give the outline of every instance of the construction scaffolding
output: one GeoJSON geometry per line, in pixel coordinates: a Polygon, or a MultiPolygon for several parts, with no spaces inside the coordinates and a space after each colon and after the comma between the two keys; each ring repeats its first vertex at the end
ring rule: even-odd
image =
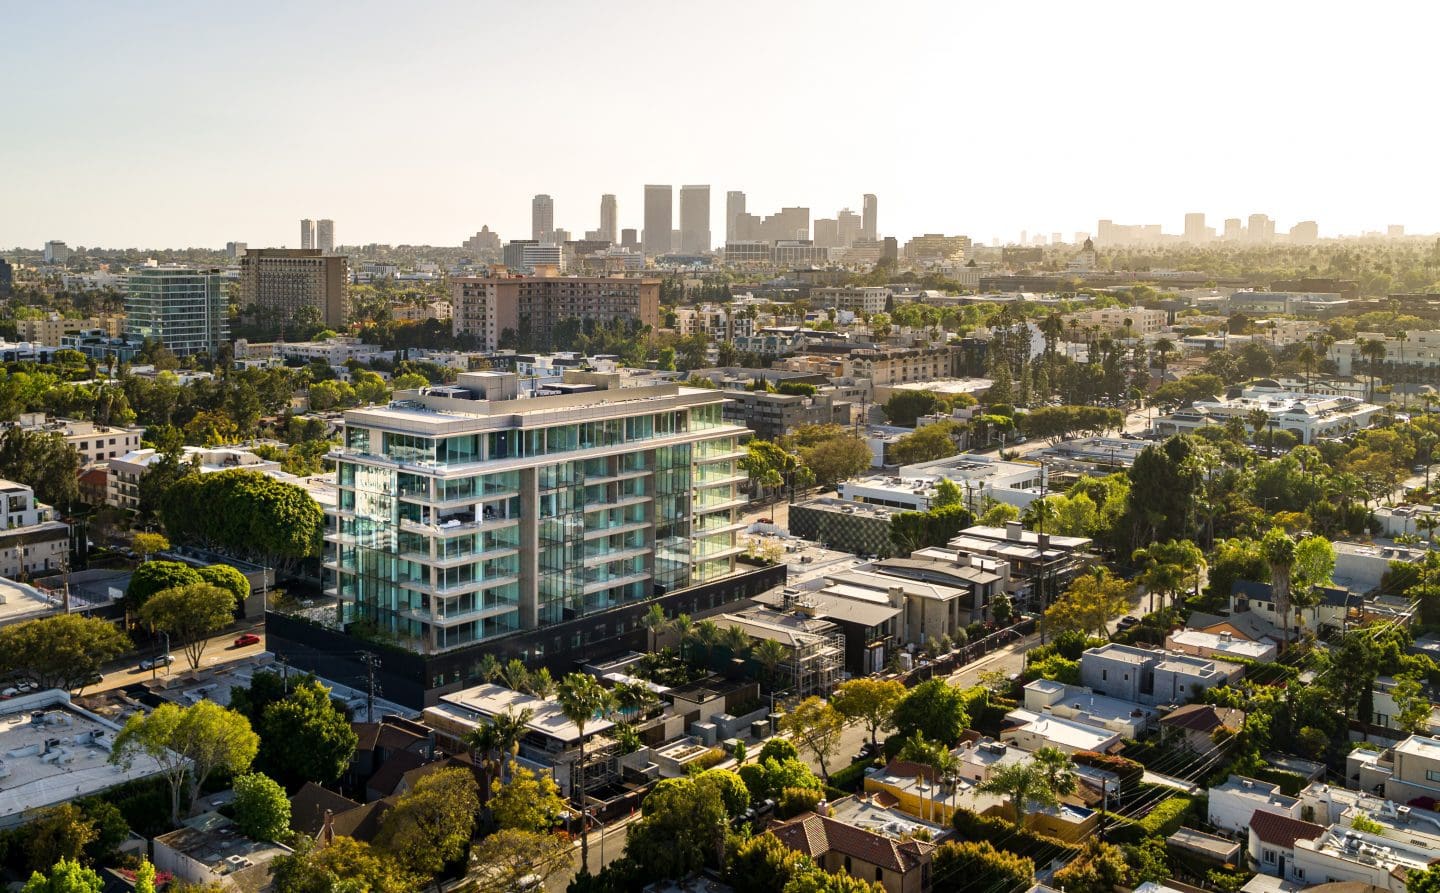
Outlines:
{"type": "Polygon", "coordinates": [[[845,634],[837,624],[807,616],[803,611],[783,612],[761,607],[755,607],[742,612],[721,615],[715,619],[719,627],[739,627],[753,640],[768,640],[777,642],[784,648],[785,656],[776,666],[776,673],[783,681],[780,687],[801,697],[812,695],[828,695],[841,680],[845,662],[845,634]]]}

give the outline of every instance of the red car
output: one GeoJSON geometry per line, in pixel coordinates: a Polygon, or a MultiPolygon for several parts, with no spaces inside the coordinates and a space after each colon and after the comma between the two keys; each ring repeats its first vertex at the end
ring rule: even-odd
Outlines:
{"type": "Polygon", "coordinates": [[[234,641],[234,647],[243,647],[258,644],[261,642],[260,636],[253,633],[248,633],[238,636],[234,641]]]}

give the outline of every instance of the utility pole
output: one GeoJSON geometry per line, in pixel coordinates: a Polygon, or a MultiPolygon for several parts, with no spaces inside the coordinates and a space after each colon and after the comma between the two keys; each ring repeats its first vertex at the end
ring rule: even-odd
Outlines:
{"type": "Polygon", "coordinates": [[[374,722],[374,702],[377,694],[380,690],[376,678],[376,670],[380,667],[381,662],[377,655],[365,651],[362,655],[362,660],[367,666],[367,722],[374,722]]]}
{"type": "Polygon", "coordinates": [[[282,689],[287,698],[289,693],[288,688],[288,668],[289,662],[287,657],[283,655],[278,655],[276,659],[281,666],[282,676],[282,689]]]}

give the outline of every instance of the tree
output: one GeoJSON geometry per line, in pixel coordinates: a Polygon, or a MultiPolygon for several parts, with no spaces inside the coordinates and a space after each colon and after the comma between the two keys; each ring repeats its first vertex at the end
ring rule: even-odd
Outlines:
{"type": "Polygon", "coordinates": [[[1406,875],[1405,880],[1406,893],[1440,893],[1440,865],[1423,869],[1410,870],[1406,875]]]}
{"type": "MultiPolygon", "coordinates": [[[[588,800],[586,796],[585,773],[585,728],[595,718],[613,711],[613,701],[609,692],[592,676],[582,673],[570,673],[559,683],[558,698],[562,712],[568,720],[576,725],[579,734],[578,779],[573,779],[571,785],[572,799],[578,799],[581,806],[582,828],[588,827],[588,800]]],[[[588,834],[581,834],[581,865],[588,865],[588,834]]]]}
{"type": "Polygon", "coordinates": [[[150,597],[163,590],[204,582],[197,570],[182,562],[149,560],[139,565],[132,574],[125,593],[125,605],[127,613],[136,616],[150,597]]]}
{"type": "Polygon", "coordinates": [[[713,768],[699,773],[695,778],[697,786],[717,792],[730,818],[735,819],[742,817],[749,807],[751,798],[747,786],[737,773],[726,769],[713,768]]]}
{"type": "Polygon", "coordinates": [[[761,893],[783,893],[785,886],[799,874],[815,870],[813,863],[808,857],[786,846],[771,833],[763,833],[747,839],[731,853],[727,861],[725,879],[733,889],[761,893]]]}
{"type": "Polygon", "coordinates": [[[22,889],[21,893],[102,893],[103,881],[94,871],[73,860],[62,860],[51,867],[47,875],[37,871],[33,873],[28,881],[22,889]]]}
{"type": "Polygon", "coordinates": [[[1261,548],[1266,562],[1270,569],[1272,593],[1275,602],[1282,615],[1282,647],[1288,647],[1290,635],[1291,590],[1292,574],[1296,559],[1296,546],[1294,540],[1279,527],[1267,531],[1261,542],[1261,548]]]}
{"type": "Polygon", "coordinates": [[[861,677],[842,682],[831,695],[831,704],[843,717],[861,724],[867,729],[872,746],[878,750],[878,734],[882,729],[891,728],[896,707],[908,694],[904,684],[898,681],[861,677]]]}
{"type": "Polygon", "coordinates": [[[411,893],[420,887],[421,881],[408,873],[387,853],[348,836],[337,836],[318,849],[308,837],[298,838],[296,851],[276,858],[272,863],[274,893],[411,893]]]}
{"type": "Polygon", "coordinates": [[[153,864],[146,859],[142,859],[140,866],[136,871],[135,893],[156,893],[156,870],[153,864]]]}
{"type": "Polygon", "coordinates": [[[235,599],[237,604],[242,604],[249,596],[251,592],[251,586],[244,574],[235,567],[225,564],[214,564],[196,569],[201,581],[221,588],[231,592],[235,599]]]}
{"type": "Polygon", "coordinates": [[[1125,884],[1130,875],[1130,869],[1123,850],[1113,844],[1105,843],[1097,837],[1091,837],[1079,855],[1054,875],[1057,885],[1075,893],[1111,893],[1116,886],[1125,884]]]}
{"type": "Polygon", "coordinates": [[[1002,591],[997,593],[991,598],[990,607],[993,620],[999,626],[1007,626],[1013,618],[1013,605],[1008,595],[1002,591]]]}
{"type": "Polygon", "coordinates": [[[932,679],[915,686],[896,706],[892,715],[897,734],[906,739],[918,730],[925,738],[952,746],[970,721],[962,692],[942,679],[932,679]]]}
{"type": "Polygon", "coordinates": [[[517,766],[507,783],[502,784],[498,779],[492,783],[488,806],[495,821],[501,829],[540,833],[553,828],[566,811],[566,806],[552,775],[548,773],[538,775],[527,768],[517,766]]]}
{"type": "Polygon", "coordinates": [[[392,809],[385,814],[376,844],[394,856],[405,869],[433,879],[449,863],[461,858],[472,836],[479,807],[478,786],[469,768],[452,768],[438,770],[420,778],[412,790],[401,796],[392,809]]]}
{"type": "Polygon", "coordinates": [[[80,454],[59,432],[24,429],[17,426],[7,429],[0,438],[0,477],[33,487],[37,500],[68,510],[79,497],[78,476],[81,465],[80,454]]]}
{"type": "Polygon", "coordinates": [[[1044,806],[1054,806],[1058,798],[1049,785],[1046,770],[1032,760],[1005,764],[992,772],[989,778],[977,788],[982,792],[1009,797],[1012,806],[1015,825],[1023,827],[1027,810],[1027,804],[1034,803],[1044,806]]]}
{"type": "Polygon", "coordinates": [[[1422,682],[1417,674],[1407,673],[1395,676],[1395,684],[1389,693],[1397,706],[1396,723],[1400,729],[1411,734],[1427,734],[1433,706],[1425,696],[1422,682]]]}
{"type": "Polygon", "coordinates": [[[845,433],[830,438],[810,447],[804,448],[800,451],[801,463],[810,469],[817,484],[823,487],[829,487],[855,476],[871,467],[874,455],[864,440],[851,434],[845,433]]]}
{"type": "Polygon", "coordinates": [[[1015,506],[990,499],[989,503],[984,509],[976,523],[981,526],[1004,527],[1007,523],[1020,519],[1020,510],[1015,506]]]}
{"type": "Polygon", "coordinates": [[[260,756],[262,765],[277,778],[295,786],[309,780],[324,785],[338,780],[348,768],[358,743],[358,737],[346,717],[332,702],[329,688],[317,680],[310,678],[299,682],[284,698],[264,706],[259,725],[261,734],[260,756]]]}
{"type": "Polygon", "coordinates": [[[155,761],[171,787],[171,823],[179,825],[183,795],[186,808],[193,803],[210,775],[216,770],[238,775],[248,769],[257,752],[259,741],[246,717],[208,700],[202,700],[185,709],[171,703],[163,703],[148,715],[133,714],[116,738],[110,758],[111,762],[128,766],[140,755],[155,761]]]}
{"type": "Polygon", "coordinates": [[[1129,608],[1129,596],[1132,589],[1131,584],[1122,579],[1112,577],[1103,568],[1094,573],[1082,574],[1075,579],[1065,593],[1045,610],[1044,619],[1052,632],[1071,630],[1105,637],[1109,622],[1123,615],[1129,608]]]}
{"type": "Polygon", "coordinates": [[[139,531],[132,535],[132,549],[141,555],[143,561],[149,561],[152,555],[159,552],[166,551],[171,547],[169,541],[163,534],[139,531]]]}
{"type": "Polygon", "coordinates": [[[471,860],[473,867],[468,878],[474,893],[512,893],[519,890],[532,889],[529,885],[537,881],[542,888],[550,878],[568,869],[571,861],[571,843],[556,835],[522,830],[504,829],[487,837],[471,850],[471,860]]]}
{"type": "Polygon", "coordinates": [[[800,747],[811,754],[819,764],[822,775],[828,785],[829,778],[828,762],[838,750],[846,718],[833,706],[818,696],[810,696],[783,717],[780,724],[781,730],[796,740],[800,747]]]}
{"type": "Polygon", "coordinates": [[[888,455],[890,462],[899,465],[908,465],[937,460],[955,455],[959,450],[952,436],[954,425],[948,422],[936,422],[919,428],[909,434],[902,436],[891,445],[888,455]]]}
{"type": "Polygon", "coordinates": [[[160,517],[173,540],[226,550],[241,557],[255,558],[270,566],[289,567],[299,560],[319,554],[325,517],[318,503],[302,488],[244,468],[229,470],[182,478],[172,486],[162,502],[160,517]]]}
{"type": "Polygon", "coordinates": [[[675,778],[659,782],[642,803],[642,817],[630,825],[627,834],[626,855],[639,865],[646,876],[658,879],[683,877],[707,864],[718,867],[723,863],[722,850],[728,825],[728,815],[720,788],[710,785],[702,785],[692,778],[675,778]]]}
{"type": "Polygon", "coordinates": [[[929,508],[941,508],[953,505],[962,505],[964,501],[964,494],[960,487],[948,478],[941,478],[936,484],[929,504],[929,508]]]}
{"type": "Polygon", "coordinates": [[[1070,757],[1064,752],[1052,746],[1045,746],[1034,751],[1032,758],[1038,769],[1044,776],[1046,786],[1057,797],[1063,797],[1074,793],[1077,781],[1077,775],[1070,757]]]}
{"type": "Polygon", "coordinates": [[[659,633],[667,628],[668,622],[661,604],[653,603],[646,614],[642,617],[641,622],[649,636],[650,652],[658,651],[657,642],[659,633]]]}
{"type": "Polygon", "coordinates": [[[391,380],[394,391],[413,390],[429,386],[431,382],[426,376],[412,372],[408,372],[396,376],[391,380]]]}
{"type": "Polygon", "coordinates": [[[890,423],[900,427],[914,427],[917,419],[921,416],[932,414],[943,406],[943,401],[931,391],[900,389],[894,391],[886,402],[881,408],[890,423]]]}
{"type": "Polygon", "coordinates": [[[783,893],[885,893],[885,888],[881,883],[862,879],[846,874],[832,873],[817,868],[810,871],[800,873],[790,880],[784,888],[783,893]]]}
{"type": "Polygon", "coordinates": [[[288,838],[291,815],[291,806],[284,789],[268,776],[260,773],[248,773],[236,777],[233,782],[235,819],[242,832],[255,840],[283,841],[288,838]]]}
{"type": "Polygon", "coordinates": [[[1034,873],[1033,861],[1008,851],[998,850],[988,841],[947,841],[936,849],[933,856],[933,893],[954,893],[974,887],[980,888],[1013,889],[1032,884],[1034,873]]]}
{"type": "Polygon", "coordinates": [[[140,618],[153,628],[170,633],[181,645],[192,670],[199,668],[201,657],[208,643],[207,637],[228,625],[234,619],[235,601],[233,592],[205,582],[163,590],[151,597],[140,610],[140,618]]]}
{"type": "Polygon", "coordinates": [[[132,645],[128,637],[107,621],[81,614],[60,614],[0,628],[0,673],[29,680],[41,688],[78,689],[99,673],[103,664],[129,650],[132,645]]]}
{"type": "Polygon", "coordinates": [[[25,843],[28,866],[34,870],[43,871],[61,861],[79,861],[98,834],[95,825],[80,806],[72,803],[66,803],[26,813],[24,822],[29,836],[25,843]]]}

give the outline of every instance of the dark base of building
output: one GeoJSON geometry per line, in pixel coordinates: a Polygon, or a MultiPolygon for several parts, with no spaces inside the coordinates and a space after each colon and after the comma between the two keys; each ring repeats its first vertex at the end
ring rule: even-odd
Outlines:
{"type": "Polygon", "coordinates": [[[267,649],[296,669],[364,690],[369,682],[368,654],[378,659],[375,676],[381,698],[417,709],[436,704],[440,695],[483,682],[478,669],[486,655],[494,655],[502,664],[518,658],[531,669],[547,668],[558,678],[577,669],[582,663],[604,660],[626,652],[648,650],[648,633],[640,622],[653,604],[660,604],[669,618],[682,613],[699,616],[785,584],[788,569],[782,564],[743,569],[734,575],[598,614],[509,635],[480,644],[429,656],[395,646],[363,639],[294,616],[266,611],[267,649]]]}

